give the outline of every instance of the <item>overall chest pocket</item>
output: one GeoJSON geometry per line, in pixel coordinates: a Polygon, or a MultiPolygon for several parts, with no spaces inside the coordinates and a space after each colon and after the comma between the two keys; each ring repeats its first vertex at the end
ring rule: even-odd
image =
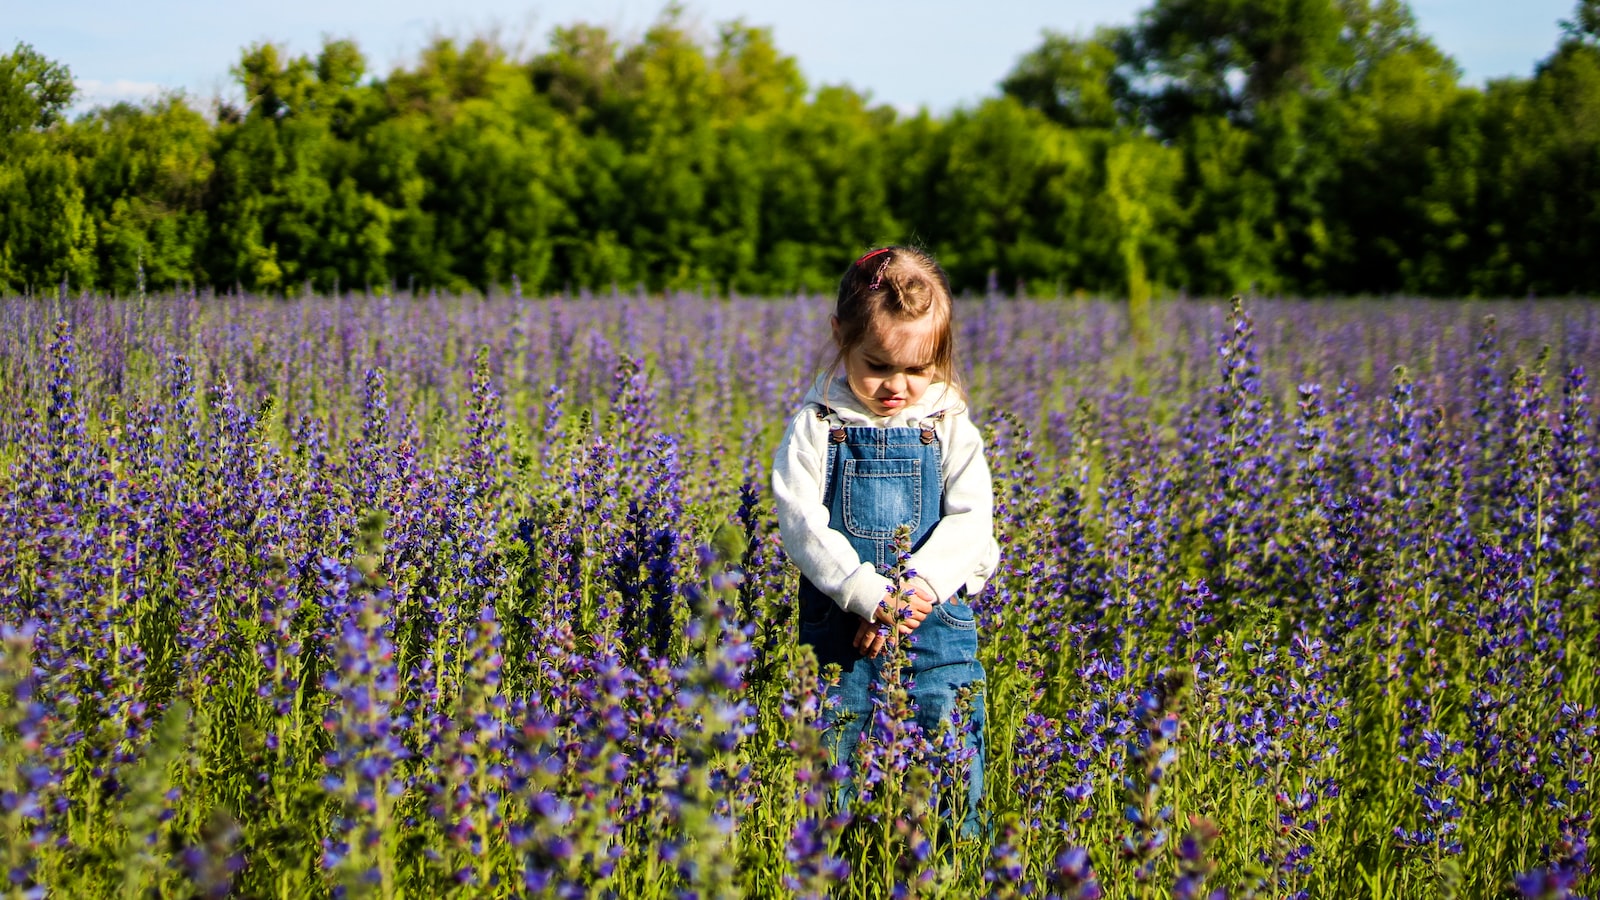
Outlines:
{"type": "Polygon", "coordinates": [[[843,496],[844,525],[847,532],[857,537],[880,540],[891,539],[896,526],[909,525],[915,533],[922,520],[922,460],[918,458],[899,459],[848,459],[844,461],[843,496]]]}

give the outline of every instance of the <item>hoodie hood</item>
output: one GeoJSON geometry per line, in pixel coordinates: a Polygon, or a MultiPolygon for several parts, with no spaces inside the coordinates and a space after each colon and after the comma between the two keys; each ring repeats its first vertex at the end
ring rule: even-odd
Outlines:
{"type": "Polygon", "coordinates": [[[845,425],[861,425],[879,427],[910,427],[918,425],[922,419],[941,414],[961,411],[966,406],[958,388],[943,381],[931,382],[920,400],[897,411],[891,416],[876,416],[864,408],[851,389],[844,375],[829,376],[825,375],[816,380],[806,394],[804,405],[816,404],[833,410],[845,425]]]}

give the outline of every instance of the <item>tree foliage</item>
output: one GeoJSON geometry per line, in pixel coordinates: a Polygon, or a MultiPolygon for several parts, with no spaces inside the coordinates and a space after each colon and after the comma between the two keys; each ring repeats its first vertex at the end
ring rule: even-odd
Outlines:
{"type": "Polygon", "coordinates": [[[1154,0],[1132,25],[1075,37],[1047,31],[1001,83],[999,95],[941,115],[899,112],[846,85],[810,85],[767,30],[735,20],[701,32],[672,6],[637,39],[582,22],[554,29],[540,51],[520,56],[490,37],[433,40],[410,65],[376,74],[353,42],[329,39],[315,54],[297,56],[270,42],[244,48],[233,71],[244,101],[204,116],[183,97],[98,109],[65,121],[74,88],[69,70],[21,43],[0,63],[0,291],[42,291],[66,284],[125,292],[195,284],[273,292],[409,289],[562,291],[701,288],[746,293],[828,290],[844,262],[873,243],[918,242],[939,254],[960,289],[1111,292],[1140,298],[1163,292],[1510,294],[1595,292],[1600,280],[1600,5],[1579,0],[1558,44],[1531,76],[1466,87],[1454,62],[1421,33],[1403,0],[1154,0]]]}

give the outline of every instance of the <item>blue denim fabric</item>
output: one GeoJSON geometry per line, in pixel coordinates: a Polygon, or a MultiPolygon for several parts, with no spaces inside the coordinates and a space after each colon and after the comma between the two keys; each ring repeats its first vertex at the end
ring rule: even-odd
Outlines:
{"type": "MultiPolygon", "coordinates": [[[[829,443],[825,499],[830,511],[830,526],[846,536],[862,560],[883,569],[895,561],[893,533],[899,525],[911,525],[912,549],[919,547],[942,516],[941,447],[936,438],[926,441],[920,428],[844,427],[844,441],[829,443]]],[[[829,691],[839,701],[829,717],[828,742],[836,758],[851,763],[865,725],[869,722],[882,659],[863,658],[852,645],[859,621],[802,577],[800,587],[800,641],[812,646],[821,664],[837,663],[841,669],[840,683],[829,691]]],[[[932,737],[951,720],[957,688],[984,680],[984,671],[977,659],[976,623],[963,591],[939,604],[910,637],[908,649],[912,698],[917,707],[916,723],[932,737]]],[[[967,804],[961,832],[969,836],[978,833],[983,785],[985,706],[981,692],[975,700],[964,741],[977,751],[967,786],[967,804]]],[[[847,785],[842,798],[847,804],[855,790],[847,785]]]]}

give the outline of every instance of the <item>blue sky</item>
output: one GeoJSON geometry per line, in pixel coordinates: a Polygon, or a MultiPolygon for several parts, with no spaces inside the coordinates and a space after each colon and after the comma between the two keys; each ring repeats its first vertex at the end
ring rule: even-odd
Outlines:
{"type": "MultiPolygon", "coordinates": [[[[605,25],[624,35],[638,35],[656,16],[665,3],[633,0],[453,0],[233,0],[224,3],[193,0],[0,0],[0,32],[6,52],[20,40],[70,67],[81,88],[80,108],[95,102],[142,98],[166,89],[183,89],[203,104],[208,97],[236,93],[227,71],[245,45],[274,40],[296,53],[315,53],[325,35],[356,40],[376,73],[410,62],[434,34],[466,36],[495,28],[507,42],[538,50],[552,27],[581,21],[605,25]]],[[[1150,0],[989,0],[979,3],[950,0],[812,0],[781,2],[750,0],[686,0],[688,19],[710,33],[716,24],[735,18],[772,29],[779,49],[797,58],[810,84],[848,83],[906,111],[925,106],[938,113],[997,94],[997,83],[1023,53],[1037,45],[1043,29],[1088,35],[1098,25],[1129,24],[1150,0]]],[[[1412,0],[1411,7],[1423,31],[1459,64],[1469,84],[1507,75],[1526,76],[1558,43],[1558,21],[1571,15],[1575,0],[1412,0]]]]}

